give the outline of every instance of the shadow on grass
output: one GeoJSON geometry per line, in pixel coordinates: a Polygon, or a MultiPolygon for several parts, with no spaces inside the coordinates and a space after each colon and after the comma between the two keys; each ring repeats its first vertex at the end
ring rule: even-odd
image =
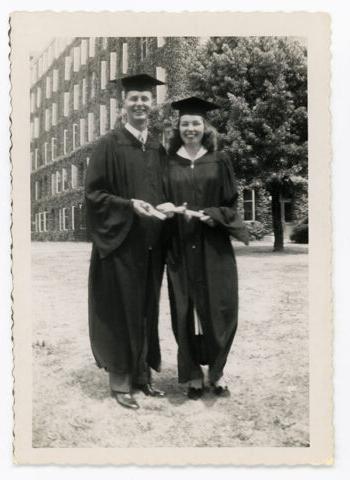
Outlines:
{"type": "MultiPolygon", "coordinates": [[[[90,364],[83,368],[73,370],[70,374],[70,378],[67,379],[67,384],[71,387],[77,387],[81,390],[82,395],[96,401],[102,401],[111,396],[109,386],[108,373],[94,365],[90,364]]],[[[154,386],[164,391],[166,395],[164,400],[169,403],[174,407],[179,407],[188,402],[194,405],[198,402],[202,402],[206,407],[211,408],[221,398],[214,395],[208,386],[206,386],[202,397],[197,400],[192,400],[187,397],[187,391],[186,387],[182,386],[177,383],[176,373],[169,369],[164,371],[162,377],[153,382],[154,386]]],[[[139,393],[137,390],[135,393],[139,393]]]]}

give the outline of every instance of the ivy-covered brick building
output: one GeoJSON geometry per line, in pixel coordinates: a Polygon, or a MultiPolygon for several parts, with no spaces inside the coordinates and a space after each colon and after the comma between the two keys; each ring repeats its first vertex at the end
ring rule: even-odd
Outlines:
{"type": "MultiPolygon", "coordinates": [[[[86,170],[94,143],[99,137],[126,119],[122,108],[123,94],[119,86],[108,82],[124,75],[140,72],[146,72],[167,83],[155,88],[155,96],[158,107],[151,123],[162,141],[166,140],[162,122],[167,109],[161,108],[163,103],[187,95],[186,73],[193,49],[200,48],[203,40],[199,38],[154,37],[122,38],[91,37],[87,38],[58,38],[53,40],[41,54],[31,59],[31,146],[30,150],[31,172],[31,223],[33,240],[87,240],[84,206],[84,180],[86,170]]],[[[267,229],[271,228],[270,202],[263,186],[256,184],[245,185],[241,178],[240,206],[245,221],[261,221],[267,229]]],[[[283,209],[285,220],[295,220],[295,210],[291,210],[291,200],[286,199],[283,209]]]]}

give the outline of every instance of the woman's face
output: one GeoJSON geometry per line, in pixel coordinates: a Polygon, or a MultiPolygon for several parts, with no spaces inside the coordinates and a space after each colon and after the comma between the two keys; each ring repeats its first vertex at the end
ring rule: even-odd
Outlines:
{"type": "Polygon", "coordinates": [[[181,139],[185,145],[190,145],[192,146],[201,144],[203,138],[204,132],[204,120],[202,116],[198,115],[191,115],[187,114],[180,117],[179,126],[179,131],[181,139]]]}

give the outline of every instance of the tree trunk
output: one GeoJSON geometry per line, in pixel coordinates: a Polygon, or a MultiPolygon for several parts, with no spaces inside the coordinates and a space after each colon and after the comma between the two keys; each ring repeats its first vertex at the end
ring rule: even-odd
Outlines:
{"type": "Polygon", "coordinates": [[[282,220],[282,215],[280,197],[280,193],[272,193],[272,218],[273,222],[274,240],[274,251],[282,251],[284,248],[283,227],[282,220]]]}

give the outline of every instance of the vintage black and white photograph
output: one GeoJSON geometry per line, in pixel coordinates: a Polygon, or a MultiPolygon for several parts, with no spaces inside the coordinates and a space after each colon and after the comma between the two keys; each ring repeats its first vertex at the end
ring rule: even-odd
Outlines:
{"type": "Polygon", "coordinates": [[[30,248],[31,370],[31,449],[250,447],[311,449],[310,422],[310,261],[309,252],[310,180],[308,38],[302,35],[105,35],[53,36],[40,39],[28,53],[30,115],[25,119],[30,136],[26,158],[30,191],[29,206],[30,248]]]}

